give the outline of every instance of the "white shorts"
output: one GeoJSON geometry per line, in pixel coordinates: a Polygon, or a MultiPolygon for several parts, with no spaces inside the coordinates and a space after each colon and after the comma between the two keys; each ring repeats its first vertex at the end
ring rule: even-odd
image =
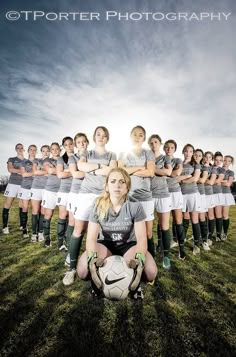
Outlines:
{"type": "Polygon", "coordinates": [[[149,201],[140,201],[141,204],[143,208],[144,212],[146,216],[145,221],[153,221],[154,217],[154,204],[153,200],[149,201]]]}
{"type": "Polygon", "coordinates": [[[59,206],[63,206],[67,207],[69,193],[65,193],[59,192],[57,194],[57,205],[59,206]]]}
{"type": "Polygon", "coordinates": [[[213,208],[215,207],[215,203],[213,194],[211,195],[205,195],[206,205],[209,210],[209,208],[213,208]]]}
{"type": "Polygon", "coordinates": [[[200,204],[200,194],[198,191],[197,193],[187,194],[183,194],[183,207],[182,212],[200,212],[201,209],[200,204]]]}
{"type": "Polygon", "coordinates": [[[182,211],[183,205],[183,196],[181,191],[177,191],[179,192],[170,192],[171,202],[171,210],[181,209],[182,211]]]}
{"type": "Polygon", "coordinates": [[[68,211],[74,214],[75,208],[77,204],[78,200],[78,195],[79,195],[78,193],[74,193],[70,192],[68,196],[67,207],[66,206],[67,211],[68,211]]]}
{"type": "Polygon", "coordinates": [[[200,194],[200,211],[201,213],[209,211],[208,210],[208,209],[206,201],[206,195],[204,194],[200,194]]]}
{"type": "Polygon", "coordinates": [[[53,192],[45,190],[44,193],[42,203],[42,207],[46,208],[47,209],[55,209],[55,208],[57,204],[57,192],[53,192]]]}
{"type": "Polygon", "coordinates": [[[30,200],[31,197],[29,196],[31,196],[30,193],[31,190],[30,189],[26,189],[21,187],[20,192],[18,194],[18,198],[21,199],[26,200],[30,200]]]}
{"type": "Polygon", "coordinates": [[[233,195],[230,193],[226,193],[224,194],[223,195],[224,202],[223,206],[228,206],[235,205],[235,201],[233,195]]]}
{"type": "Polygon", "coordinates": [[[75,219],[83,221],[89,221],[89,217],[91,212],[94,207],[95,202],[96,198],[100,196],[100,195],[95,194],[91,193],[79,193],[78,196],[77,204],[76,205],[73,213],[75,219]]]}
{"type": "Polygon", "coordinates": [[[224,198],[222,193],[216,193],[218,194],[213,194],[214,200],[215,207],[216,206],[220,206],[224,205],[224,198]]]}
{"type": "Polygon", "coordinates": [[[170,195],[169,197],[161,198],[155,198],[153,199],[154,205],[155,208],[158,213],[166,213],[171,211],[172,210],[171,197],[170,195]]]}
{"type": "Polygon", "coordinates": [[[44,191],[44,189],[41,189],[31,188],[30,192],[31,198],[31,200],[40,201],[44,200],[43,199],[44,191]]]}
{"type": "Polygon", "coordinates": [[[21,189],[21,186],[19,185],[17,185],[9,183],[8,184],[4,193],[4,196],[9,197],[18,197],[18,195],[21,189]]]}

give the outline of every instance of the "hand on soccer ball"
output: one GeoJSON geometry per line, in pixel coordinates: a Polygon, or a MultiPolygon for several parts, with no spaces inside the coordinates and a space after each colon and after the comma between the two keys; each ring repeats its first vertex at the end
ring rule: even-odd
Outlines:
{"type": "Polygon", "coordinates": [[[138,253],[137,255],[136,253],[135,259],[131,259],[129,265],[130,268],[134,269],[134,277],[132,281],[131,280],[130,288],[129,286],[130,291],[135,291],[138,287],[139,286],[144,266],[145,256],[144,259],[141,259],[141,258],[138,253]]]}
{"type": "Polygon", "coordinates": [[[94,256],[94,258],[93,256],[89,262],[88,266],[90,271],[91,277],[95,285],[98,289],[102,289],[102,282],[99,275],[98,270],[98,268],[103,266],[104,262],[104,260],[105,259],[94,256]]]}

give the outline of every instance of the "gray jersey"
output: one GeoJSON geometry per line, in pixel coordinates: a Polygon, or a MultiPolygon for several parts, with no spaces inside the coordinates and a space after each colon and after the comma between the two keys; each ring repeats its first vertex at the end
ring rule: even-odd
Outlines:
{"type": "MultiPolygon", "coordinates": [[[[155,176],[151,178],[151,187],[152,197],[155,198],[165,198],[170,196],[168,188],[167,180],[167,176],[160,176],[156,174],[155,175],[155,176]]],[[[171,165],[171,161],[169,157],[164,155],[161,155],[157,158],[155,158],[155,168],[158,169],[167,168],[167,165],[171,165]]]]}
{"type": "MultiPolygon", "coordinates": [[[[201,195],[205,194],[205,187],[204,183],[197,183],[198,190],[201,195]]],[[[204,167],[201,163],[201,168],[200,179],[203,175],[203,171],[204,172],[208,171],[205,166],[204,167]]]]}
{"type": "MultiPolygon", "coordinates": [[[[21,185],[22,177],[22,176],[16,173],[11,173],[9,178],[9,182],[8,183],[16,185],[21,185]]],[[[14,169],[19,169],[21,168],[21,164],[23,160],[19,158],[16,156],[17,157],[12,157],[8,159],[7,163],[11,163],[14,169]]]]}
{"type": "MultiPolygon", "coordinates": [[[[83,179],[84,178],[73,178],[72,180],[71,189],[70,187],[70,192],[75,193],[79,193],[83,179]]],[[[75,154],[69,157],[68,165],[73,164],[75,164],[77,167],[78,160],[79,162],[80,156],[77,154],[75,154]]]]}
{"type": "Polygon", "coordinates": [[[102,220],[98,218],[97,212],[96,208],[91,212],[89,221],[97,223],[101,226],[101,232],[97,242],[104,240],[111,241],[118,246],[125,243],[136,241],[136,238],[134,228],[134,223],[136,222],[143,221],[146,217],[140,202],[130,202],[128,199],[122,206],[120,210],[117,214],[110,208],[108,212],[108,217],[102,220]]]}
{"type": "MultiPolygon", "coordinates": [[[[214,184],[213,187],[213,193],[215,194],[222,193],[222,187],[220,183],[220,185],[214,184]]],[[[221,167],[217,167],[215,168],[217,172],[217,178],[220,176],[218,175],[225,174],[225,169],[224,169],[221,167]]]]}
{"type": "MultiPolygon", "coordinates": [[[[180,187],[181,185],[181,190],[183,195],[186,194],[190,194],[197,193],[198,191],[197,183],[195,182],[189,183],[185,183],[181,182],[180,187]]],[[[194,164],[188,163],[183,163],[183,170],[181,174],[182,175],[194,175],[195,170],[199,169],[200,171],[202,165],[193,163],[194,164]]]]}
{"type": "MultiPolygon", "coordinates": [[[[33,161],[32,161],[28,159],[24,159],[21,163],[21,167],[23,167],[27,173],[31,173],[33,170],[33,161]]],[[[31,177],[22,177],[21,186],[24,189],[31,189],[32,184],[33,180],[33,176],[29,176],[31,177]]]]}
{"type": "MultiPolygon", "coordinates": [[[[65,193],[69,193],[71,188],[72,181],[72,177],[68,177],[66,178],[61,178],[60,185],[58,192],[65,193]]],[[[64,161],[63,157],[59,157],[57,161],[57,167],[60,163],[60,165],[63,165],[63,170],[65,170],[69,169],[69,157],[67,163],[64,161]]]]}
{"type": "MultiPolygon", "coordinates": [[[[212,166],[205,166],[205,168],[208,172],[208,179],[210,179],[213,174],[217,175],[217,169],[212,166]]],[[[209,185],[205,183],[205,194],[208,195],[212,195],[213,193],[213,186],[211,185],[209,185]]]]}
{"type": "MultiPolygon", "coordinates": [[[[177,177],[167,177],[167,181],[169,192],[177,192],[181,191],[180,185],[176,178],[177,177]]],[[[173,158],[170,160],[170,164],[171,164],[173,170],[176,170],[179,166],[183,164],[182,160],[179,158],[173,158]]]]}
{"type": "MultiPolygon", "coordinates": [[[[133,175],[130,175],[131,181],[131,189],[129,193],[130,197],[132,197],[132,200],[139,201],[148,201],[152,200],[151,187],[151,178],[149,177],[141,177],[133,175]]],[[[154,155],[151,151],[146,149],[142,149],[140,153],[137,155],[131,152],[127,153],[121,153],[119,156],[119,160],[123,161],[123,162],[126,167],[145,166],[146,166],[147,162],[150,161],[155,161],[155,159],[154,155]]]]}
{"type": "MultiPolygon", "coordinates": [[[[32,188],[35,189],[44,189],[46,185],[47,179],[47,175],[37,175],[33,176],[32,188]]],[[[43,165],[44,159],[40,158],[35,158],[33,161],[33,163],[37,165],[37,170],[43,170],[43,165]]]]}
{"type": "MultiPolygon", "coordinates": [[[[80,192],[83,193],[93,193],[99,195],[103,192],[105,183],[105,176],[99,175],[93,175],[93,173],[86,173],[83,182],[82,181],[80,192]]],[[[101,164],[109,166],[110,162],[117,159],[115,153],[111,152],[104,152],[106,153],[100,155],[99,153],[94,150],[84,152],[81,156],[81,157],[85,157],[88,163],[92,163],[101,164]]]]}
{"type": "MultiPolygon", "coordinates": [[[[45,189],[48,191],[54,192],[58,192],[60,185],[60,180],[55,173],[55,175],[50,175],[49,173],[47,180],[45,189]]],[[[49,163],[51,167],[55,167],[56,169],[57,162],[58,161],[52,158],[46,158],[44,161],[44,163],[49,163]]]]}
{"type": "MultiPolygon", "coordinates": [[[[234,180],[234,173],[233,171],[228,169],[228,170],[225,171],[225,173],[224,180],[228,180],[230,178],[228,177],[233,177],[234,180]]],[[[230,187],[222,186],[222,193],[231,193],[231,191],[230,187]]]]}

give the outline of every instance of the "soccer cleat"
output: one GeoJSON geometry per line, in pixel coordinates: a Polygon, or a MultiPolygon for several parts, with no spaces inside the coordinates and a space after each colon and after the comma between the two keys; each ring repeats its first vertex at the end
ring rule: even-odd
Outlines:
{"type": "Polygon", "coordinates": [[[63,244],[63,246],[62,244],[59,248],[59,251],[68,251],[67,247],[63,244]]]}
{"type": "Polygon", "coordinates": [[[69,267],[70,265],[70,254],[68,253],[66,257],[66,259],[64,265],[69,267]]]}
{"type": "Polygon", "coordinates": [[[76,271],[77,270],[74,269],[70,270],[66,272],[64,277],[63,280],[63,284],[66,286],[72,285],[73,284],[75,279],[76,271]]]}
{"type": "Polygon", "coordinates": [[[28,238],[29,236],[27,229],[23,229],[23,238],[28,238]]]}
{"type": "Polygon", "coordinates": [[[210,251],[211,250],[207,242],[203,242],[202,245],[204,251],[210,251]]]}
{"type": "Polygon", "coordinates": [[[199,254],[200,254],[200,248],[198,246],[194,245],[193,250],[193,255],[195,255],[195,256],[199,254]]]}
{"type": "Polygon", "coordinates": [[[37,234],[32,234],[31,238],[31,242],[37,242],[37,234]]]}
{"type": "Polygon", "coordinates": [[[171,269],[171,265],[169,257],[164,257],[163,260],[162,265],[165,270],[169,271],[171,269]]]}
{"type": "Polygon", "coordinates": [[[208,238],[207,241],[207,243],[209,247],[212,246],[213,243],[211,239],[208,238]]]}
{"type": "Polygon", "coordinates": [[[180,260],[185,260],[186,256],[185,252],[184,251],[180,251],[182,252],[179,252],[179,256],[178,256],[180,260]]]}
{"type": "Polygon", "coordinates": [[[142,290],[141,287],[142,286],[139,286],[136,291],[132,294],[132,298],[136,300],[141,299],[141,300],[144,299],[144,295],[142,290]]]}
{"type": "Polygon", "coordinates": [[[221,242],[222,241],[221,236],[216,236],[216,240],[215,238],[216,242],[221,242]]]}
{"type": "Polygon", "coordinates": [[[227,234],[223,233],[221,237],[222,242],[223,241],[227,240],[228,236],[227,238],[227,234]]]}
{"type": "Polygon", "coordinates": [[[52,244],[50,240],[46,240],[45,243],[44,247],[45,245],[45,249],[46,248],[52,247],[52,244]]]}
{"type": "Polygon", "coordinates": [[[172,239],[170,246],[170,248],[174,248],[179,246],[178,243],[179,242],[177,242],[173,240],[172,239]]]}
{"type": "Polygon", "coordinates": [[[148,285],[153,286],[154,286],[155,282],[155,278],[154,280],[150,281],[147,282],[148,285]]]}
{"type": "Polygon", "coordinates": [[[39,232],[38,235],[38,240],[39,242],[43,242],[45,240],[44,237],[43,232],[39,232]]]}
{"type": "Polygon", "coordinates": [[[2,229],[2,233],[7,235],[8,233],[9,235],[9,230],[8,226],[2,229]]]}
{"type": "Polygon", "coordinates": [[[22,225],[21,227],[20,225],[20,231],[24,230],[23,229],[22,225]]]}

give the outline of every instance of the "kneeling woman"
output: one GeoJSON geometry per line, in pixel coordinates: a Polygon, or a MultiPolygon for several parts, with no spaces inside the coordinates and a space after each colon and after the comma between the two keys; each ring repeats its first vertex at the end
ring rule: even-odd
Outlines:
{"type": "Polygon", "coordinates": [[[132,202],[128,200],[128,194],[131,185],[131,181],[127,172],[121,168],[115,168],[111,170],[106,179],[105,190],[101,196],[97,199],[94,210],[91,212],[87,235],[86,250],[81,257],[78,263],[77,270],[78,274],[81,279],[87,278],[89,272],[88,265],[95,257],[104,258],[113,255],[122,255],[128,264],[135,258],[143,267],[146,278],[149,281],[154,280],[157,274],[157,267],[153,258],[147,250],[147,245],[145,219],[145,215],[141,203],[137,202],[132,202]]]}

